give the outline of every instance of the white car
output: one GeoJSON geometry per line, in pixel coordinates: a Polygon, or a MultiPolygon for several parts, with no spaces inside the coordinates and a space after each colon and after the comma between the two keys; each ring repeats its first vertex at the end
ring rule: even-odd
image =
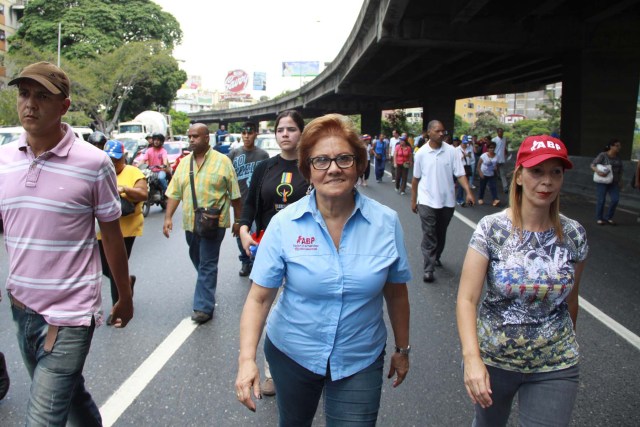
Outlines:
{"type": "Polygon", "coordinates": [[[263,149],[268,153],[271,158],[281,153],[281,150],[277,142],[275,134],[260,134],[256,137],[255,144],[256,146],[263,149]]]}
{"type": "Polygon", "coordinates": [[[0,145],[2,145],[18,140],[21,134],[25,131],[23,127],[19,126],[13,127],[0,127],[0,145]]]}
{"type": "Polygon", "coordinates": [[[84,141],[88,141],[89,136],[94,132],[91,128],[87,127],[77,127],[73,126],[72,128],[76,137],[77,137],[84,140],[84,141]]]}

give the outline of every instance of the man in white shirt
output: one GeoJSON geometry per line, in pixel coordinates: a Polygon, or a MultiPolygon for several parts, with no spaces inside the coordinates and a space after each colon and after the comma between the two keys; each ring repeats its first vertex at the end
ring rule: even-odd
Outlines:
{"type": "Polygon", "coordinates": [[[453,175],[457,178],[459,183],[466,192],[466,202],[470,207],[476,202],[468,183],[459,149],[447,144],[443,144],[445,130],[441,121],[433,120],[428,123],[427,132],[428,139],[415,155],[412,183],[412,211],[420,215],[423,234],[421,248],[424,260],[424,282],[431,282],[435,281],[434,272],[436,266],[442,266],[440,258],[444,248],[447,228],[454,212],[455,201],[453,175]]]}
{"type": "Polygon", "coordinates": [[[496,144],[496,148],[495,152],[498,158],[498,167],[497,171],[500,177],[503,188],[504,193],[507,194],[509,189],[509,184],[507,180],[507,173],[505,165],[506,160],[507,156],[507,144],[506,137],[503,136],[503,132],[504,132],[502,128],[497,128],[497,136],[491,140],[496,144]]]}

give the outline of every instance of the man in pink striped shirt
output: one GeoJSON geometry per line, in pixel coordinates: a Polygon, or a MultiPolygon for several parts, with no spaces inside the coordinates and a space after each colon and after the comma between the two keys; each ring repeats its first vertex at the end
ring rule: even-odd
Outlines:
{"type": "Polygon", "coordinates": [[[117,327],[125,327],[134,314],[125,248],[119,225],[120,208],[114,168],[107,154],[75,137],[70,126],[60,121],[70,106],[69,92],[70,82],[65,72],[51,63],[41,62],[25,67],[19,76],[8,83],[18,86],[17,108],[21,123],[26,131],[18,141],[0,147],[0,216],[4,222],[4,239],[9,258],[9,271],[7,287],[23,360],[32,380],[27,411],[27,425],[64,425],[69,420],[85,426],[98,426],[102,424],[97,406],[84,386],[82,371],[90,346],[94,327],[102,323],[101,300],[101,271],[94,219],[98,220],[108,261],[121,298],[111,311],[117,327]]]}

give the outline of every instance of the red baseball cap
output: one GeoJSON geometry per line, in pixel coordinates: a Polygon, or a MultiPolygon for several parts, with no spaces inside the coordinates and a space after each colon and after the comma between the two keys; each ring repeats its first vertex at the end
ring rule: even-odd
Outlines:
{"type": "Polygon", "coordinates": [[[557,138],[546,135],[540,135],[536,136],[530,136],[524,139],[517,154],[516,168],[521,165],[528,168],[537,165],[546,160],[553,158],[557,158],[561,160],[565,169],[572,169],[573,165],[569,159],[567,150],[563,142],[557,138]]]}

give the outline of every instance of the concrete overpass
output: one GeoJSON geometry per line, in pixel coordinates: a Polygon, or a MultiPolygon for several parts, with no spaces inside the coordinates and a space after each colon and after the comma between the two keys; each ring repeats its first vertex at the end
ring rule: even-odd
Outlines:
{"type": "Polygon", "coordinates": [[[191,119],[205,123],[273,119],[278,112],[287,109],[297,109],[309,118],[332,112],[361,115],[363,132],[375,133],[380,130],[380,110],[422,106],[426,121],[435,118],[441,119],[449,129],[453,128],[455,100],[466,97],[537,90],[549,83],[563,81],[562,136],[573,155],[593,156],[613,135],[624,140],[624,157],[629,158],[638,102],[638,89],[640,74],[640,0],[613,0],[598,2],[587,2],[580,0],[365,0],[350,36],[333,62],[314,80],[285,97],[243,108],[189,114],[191,119]]]}

